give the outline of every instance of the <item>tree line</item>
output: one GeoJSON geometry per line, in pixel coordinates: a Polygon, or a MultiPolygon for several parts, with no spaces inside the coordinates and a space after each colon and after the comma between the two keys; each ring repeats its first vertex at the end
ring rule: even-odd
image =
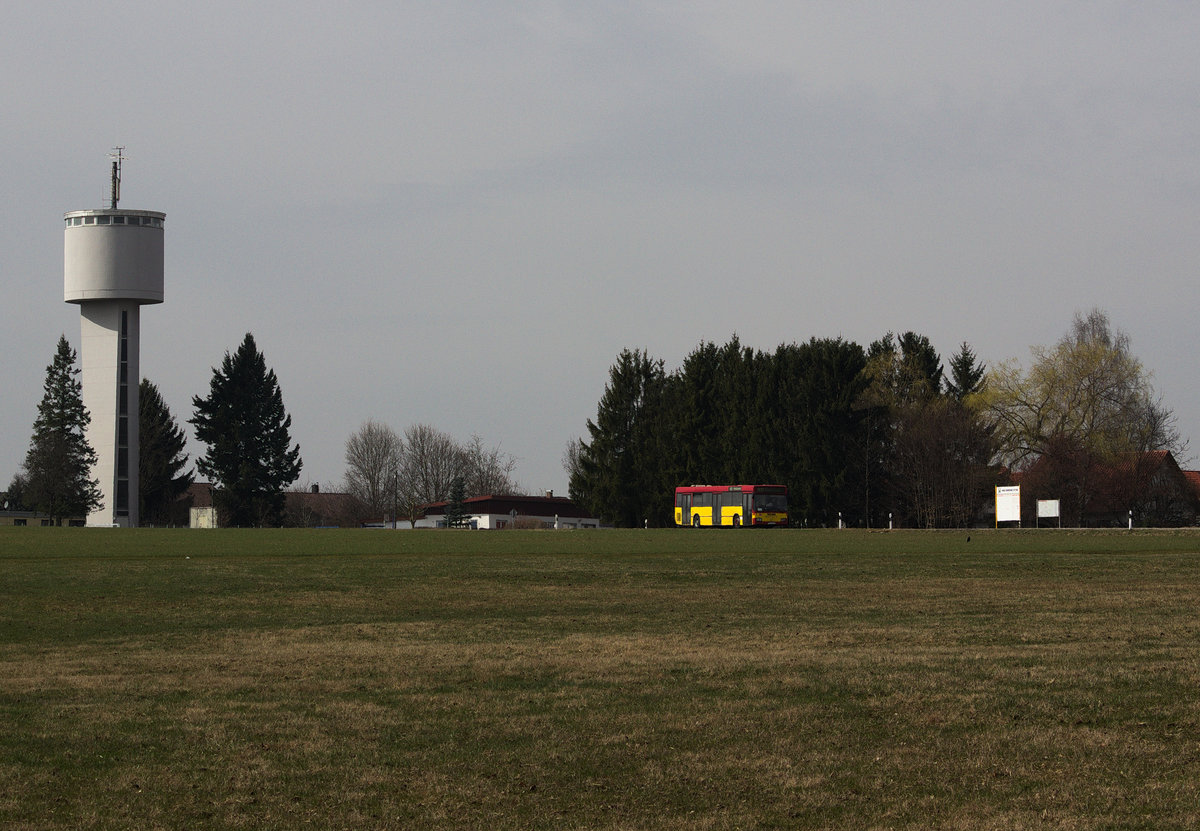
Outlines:
{"type": "MultiPolygon", "coordinates": [[[[206,451],[195,462],[195,471],[213,482],[213,499],[222,525],[243,527],[305,524],[307,513],[288,511],[288,488],[297,481],[303,466],[299,448],[290,438],[291,417],[286,410],[277,377],[249,332],[238,348],[214,367],[207,396],[193,396],[193,416],[188,420],[206,451]]],[[[420,505],[456,497],[514,493],[515,458],[473,436],[465,444],[427,424],[412,425],[402,435],[371,419],[347,439],[345,486],[350,498],[341,508],[344,520],[378,519],[401,510],[403,515],[415,520],[420,505]]],[[[85,435],[92,418],[84,406],[76,353],[62,335],[49,366],[27,456],[3,496],[5,509],[37,511],[60,525],[65,519],[85,516],[101,503],[100,483],[90,475],[97,458],[85,435]]],[[[154,384],[143,378],[139,386],[139,516],[142,524],[165,525],[172,520],[172,507],[195,480],[185,449],[187,437],[154,384]]]]}
{"type": "MultiPolygon", "coordinates": [[[[1078,522],[1099,494],[1119,498],[1145,524],[1177,524],[1190,519],[1153,495],[1153,469],[1141,464],[1149,450],[1166,450],[1178,457],[1188,446],[1124,333],[1113,328],[1105,313],[1078,314],[1064,336],[1051,347],[1033,347],[1028,368],[1011,359],[988,370],[964,341],[945,367],[926,335],[887,333],[867,347],[839,338],[784,344],[767,353],[743,345],[735,335],[727,344],[701,343],[673,372],[643,350],[623,350],[612,367],[594,418],[563,453],[572,497],[593,513],[621,526],[669,525],[675,485],[697,483],[778,483],[790,487],[792,521],[799,526],[960,527],[972,524],[994,485],[1020,475],[1031,496],[1061,497],[1067,522],[1078,522]]],[[[222,524],[249,526],[287,524],[286,488],[297,480],[303,465],[275,374],[248,332],[241,345],[214,368],[208,396],[194,396],[191,423],[206,449],[195,469],[211,479],[222,524]]],[[[474,436],[465,444],[427,424],[412,425],[402,435],[371,419],[347,438],[345,483],[359,518],[415,517],[420,504],[513,492],[514,458],[474,436]]],[[[57,522],[84,515],[100,502],[99,482],[89,477],[96,456],[85,440],[90,417],[83,405],[75,353],[62,336],[48,370],[28,453],[4,497],[5,508],[43,512],[57,522]]],[[[144,523],[164,524],[177,497],[192,483],[182,430],[151,381],[140,382],[140,514],[144,523]]]]}
{"type": "Polygon", "coordinates": [[[768,353],[744,346],[736,336],[723,346],[704,341],[673,371],[641,349],[621,351],[584,436],[569,443],[563,456],[573,498],[617,526],[668,525],[673,521],[673,489],[680,484],[771,483],[789,486],[792,523],[800,526],[959,527],[972,525],[994,486],[1026,470],[1036,490],[1061,492],[1077,516],[1088,486],[1081,472],[1150,450],[1165,449],[1177,454],[1186,446],[1174,426],[1174,417],[1152,390],[1148,374],[1130,353],[1128,336],[1113,329],[1103,311],[1077,315],[1068,333],[1052,348],[1035,347],[1028,371],[1012,360],[988,370],[965,341],[945,367],[928,337],[913,332],[889,333],[865,347],[840,338],[785,344],[768,353]]]}
{"type": "MultiPolygon", "coordinates": [[[[247,333],[239,348],[214,369],[208,396],[193,398],[194,414],[189,420],[207,451],[196,460],[196,470],[214,483],[214,500],[225,524],[240,526],[277,525],[283,522],[285,502],[283,490],[298,478],[302,465],[298,447],[290,442],[290,422],[274,371],[269,369],[251,334],[247,333]]],[[[49,367],[27,456],[5,494],[6,509],[41,512],[59,525],[68,518],[85,516],[101,504],[99,482],[90,475],[97,456],[85,437],[91,416],[84,406],[76,353],[62,335],[49,367]]],[[[193,483],[194,475],[187,469],[186,436],[153,383],[143,378],[139,385],[139,517],[142,524],[167,524],[174,502],[193,483]]]]}

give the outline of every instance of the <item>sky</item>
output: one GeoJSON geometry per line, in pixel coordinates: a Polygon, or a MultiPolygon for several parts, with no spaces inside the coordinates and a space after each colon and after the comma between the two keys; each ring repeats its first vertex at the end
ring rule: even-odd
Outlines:
{"type": "Polygon", "coordinates": [[[141,365],[183,427],[222,359],[251,331],[278,379],[304,463],[300,481],[335,489],[343,479],[345,439],[369,418],[402,430],[424,422],[465,441],[474,435],[516,458],[515,480],[528,492],[568,490],[561,459],[568,440],[585,434],[619,351],[641,347],[673,369],[703,340],[761,348],[838,336],[866,345],[890,331],[926,334],[947,363],[963,341],[989,366],[1059,340],[1077,313],[1100,307],[1125,332],[1195,454],[1200,450],[1200,383],[1196,382],[1200,248],[1200,4],[1185,2],[610,2],[353,2],[88,4],[48,1],[7,7],[2,38],[4,190],[0,211],[0,279],[3,283],[0,487],[24,461],[47,368],[61,333],[79,349],[79,308],[63,302],[63,213],[107,206],[111,148],[125,147],[120,208],[165,211],[165,303],[142,308],[141,365]]]}

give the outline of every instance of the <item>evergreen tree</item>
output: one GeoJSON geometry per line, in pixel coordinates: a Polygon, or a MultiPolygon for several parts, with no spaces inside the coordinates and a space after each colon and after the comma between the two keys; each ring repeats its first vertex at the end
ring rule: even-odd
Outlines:
{"type": "Polygon", "coordinates": [[[175,500],[193,483],[192,472],[182,472],[189,459],[184,452],[186,437],[161,395],[156,385],[142,378],[139,389],[139,465],[140,519],[145,524],[166,525],[170,520],[170,509],[175,500]]]}
{"type": "Polygon", "coordinates": [[[866,382],[863,370],[867,359],[861,345],[840,339],[811,339],[808,343],[781,345],[773,355],[768,383],[774,392],[768,408],[758,416],[769,425],[771,466],[764,479],[789,485],[793,523],[827,527],[836,523],[840,511],[847,522],[860,522],[864,511],[865,465],[861,441],[869,411],[857,405],[866,382]]]}
{"type": "Polygon", "coordinates": [[[455,528],[461,527],[465,524],[466,514],[464,506],[465,492],[465,479],[461,476],[455,476],[451,483],[449,498],[446,509],[446,522],[448,527],[455,528]]]}
{"type": "Polygon", "coordinates": [[[911,485],[898,474],[897,442],[905,426],[913,424],[913,418],[940,399],[944,368],[928,337],[909,331],[897,337],[890,332],[869,347],[867,365],[864,372],[869,384],[858,405],[868,414],[864,439],[864,473],[868,480],[864,493],[867,526],[885,526],[893,514],[897,524],[903,524],[912,512],[912,500],[908,498],[911,485]]]}
{"type": "Polygon", "coordinates": [[[674,482],[701,483],[764,482],[772,440],[764,428],[763,410],[767,407],[770,388],[763,380],[770,370],[770,358],[742,345],[735,334],[723,347],[704,341],[685,359],[683,365],[667,379],[674,399],[664,416],[671,427],[663,432],[669,440],[668,456],[678,461],[674,482]]]}
{"type": "Polygon", "coordinates": [[[961,402],[968,396],[981,391],[987,367],[979,361],[967,342],[961,344],[959,352],[950,360],[950,376],[946,382],[946,393],[961,402]]]}
{"type": "Polygon", "coordinates": [[[639,527],[646,521],[657,526],[670,521],[673,503],[673,487],[666,479],[666,437],[663,427],[663,404],[667,383],[662,361],[651,359],[645,351],[625,349],[610,370],[610,380],[599,404],[596,419],[587,421],[590,441],[580,442],[578,467],[571,477],[571,494],[599,515],[622,527],[639,527]]]}
{"type": "Polygon", "coordinates": [[[719,457],[717,472],[719,482],[738,483],[764,482],[765,460],[761,454],[761,432],[759,428],[763,420],[763,413],[758,410],[757,391],[757,379],[760,369],[754,349],[742,346],[736,334],[718,353],[718,368],[716,380],[716,399],[719,413],[718,426],[711,436],[719,457]]]}
{"type": "Polygon", "coordinates": [[[943,380],[943,367],[939,356],[928,337],[909,331],[900,336],[899,340],[902,372],[902,380],[906,387],[907,397],[928,401],[941,395],[943,380]]]}
{"type": "Polygon", "coordinates": [[[75,366],[76,354],[62,335],[52,362],[47,369],[44,393],[33,428],[33,435],[24,465],[26,489],[22,499],[32,508],[48,515],[60,526],[65,517],[83,516],[100,506],[102,497],[98,482],[89,475],[98,458],[84,435],[91,418],[82,401],[82,384],[78,379],[79,371],[75,366]]]}
{"type": "Polygon", "coordinates": [[[681,483],[695,484],[720,482],[723,477],[721,470],[724,464],[715,436],[721,428],[723,402],[718,398],[718,380],[721,369],[721,350],[712,342],[702,342],[685,359],[681,367],[672,376],[678,398],[677,407],[671,415],[672,427],[670,431],[677,439],[673,454],[678,459],[681,483]]]}
{"type": "Polygon", "coordinates": [[[894,414],[896,429],[891,471],[894,475],[892,498],[903,522],[918,527],[962,527],[971,525],[990,489],[996,483],[997,471],[988,465],[995,450],[991,431],[967,405],[951,396],[943,396],[927,402],[911,402],[900,405],[894,414]]]}
{"type": "Polygon", "coordinates": [[[210,477],[217,486],[215,498],[225,524],[235,526],[277,525],[281,522],[285,503],[284,489],[298,478],[302,465],[298,446],[289,447],[291,418],[286,412],[275,373],[266,367],[264,356],[258,351],[252,334],[247,333],[242,344],[232,356],[227,352],[220,368],[214,368],[208,398],[193,397],[195,412],[190,422],[195,426],[197,439],[208,446],[208,451],[196,462],[199,473],[210,477]]]}
{"type": "Polygon", "coordinates": [[[761,354],[741,345],[736,336],[722,347],[704,341],[687,357],[679,370],[664,376],[661,361],[652,361],[642,352],[623,351],[613,368],[595,420],[588,422],[589,439],[570,442],[564,459],[572,497],[594,512],[621,525],[670,524],[674,487],[680,484],[778,483],[790,487],[795,521],[815,525],[833,524],[842,510],[847,521],[860,514],[862,473],[854,449],[866,414],[855,405],[863,389],[865,357],[862,347],[839,339],[781,346],[774,354],[761,354]]]}

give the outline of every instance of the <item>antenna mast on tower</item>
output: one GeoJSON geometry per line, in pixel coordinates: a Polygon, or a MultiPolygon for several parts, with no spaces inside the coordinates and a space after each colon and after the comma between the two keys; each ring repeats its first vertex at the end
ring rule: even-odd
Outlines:
{"type": "Polygon", "coordinates": [[[108,155],[113,159],[112,166],[111,199],[110,209],[117,209],[120,195],[121,165],[124,158],[123,154],[124,146],[113,147],[113,151],[108,155]]]}

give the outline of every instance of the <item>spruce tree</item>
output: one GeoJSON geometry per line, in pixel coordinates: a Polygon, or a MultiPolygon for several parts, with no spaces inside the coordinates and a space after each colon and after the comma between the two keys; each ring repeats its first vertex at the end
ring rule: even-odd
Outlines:
{"type": "Polygon", "coordinates": [[[840,510],[846,522],[864,522],[866,507],[865,490],[869,484],[865,461],[868,448],[862,442],[872,410],[857,405],[865,386],[866,353],[860,345],[843,339],[812,339],[806,343],[781,345],[771,357],[769,383],[772,392],[763,416],[774,439],[768,452],[770,463],[766,480],[789,485],[792,523],[818,527],[835,524],[840,510]]]}
{"type": "Polygon", "coordinates": [[[184,451],[186,443],[185,434],[168,408],[156,385],[142,378],[139,389],[139,464],[140,516],[143,523],[161,525],[169,523],[171,504],[192,484],[193,478],[191,472],[181,472],[189,460],[184,451]]]}
{"type": "Polygon", "coordinates": [[[448,527],[455,528],[461,527],[465,524],[466,514],[464,506],[465,492],[465,479],[461,476],[456,476],[451,483],[449,498],[446,510],[446,523],[448,527]]]}
{"type": "Polygon", "coordinates": [[[91,420],[82,400],[82,384],[78,379],[79,371],[75,366],[76,355],[64,336],[60,337],[52,363],[48,366],[43,396],[33,428],[33,435],[24,465],[26,489],[22,499],[35,510],[47,514],[59,526],[66,517],[82,517],[99,506],[102,498],[98,480],[91,478],[91,471],[98,458],[86,438],[86,429],[91,420]]]}
{"type": "Polygon", "coordinates": [[[898,341],[901,352],[902,372],[905,382],[908,386],[908,397],[928,401],[941,394],[943,383],[943,368],[940,357],[927,336],[908,331],[899,337],[898,341]]]}
{"type": "Polygon", "coordinates": [[[970,395],[981,391],[986,368],[978,359],[965,340],[961,345],[959,351],[950,361],[950,375],[946,384],[948,394],[960,401],[970,395]]]}
{"type": "Polygon", "coordinates": [[[658,526],[670,521],[673,502],[672,486],[664,480],[663,402],[667,384],[662,360],[651,358],[645,351],[624,349],[610,370],[610,380],[599,403],[596,418],[587,422],[590,441],[580,443],[579,469],[571,480],[571,495],[584,500],[589,509],[620,527],[640,527],[646,522],[658,526]]]}
{"type": "Polygon", "coordinates": [[[285,410],[275,372],[266,367],[264,356],[258,351],[252,334],[248,333],[234,355],[227,352],[220,368],[214,368],[208,397],[193,396],[195,414],[189,421],[195,426],[197,439],[208,446],[207,452],[196,462],[200,474],[210,477],[216,486],[215,500],[224,524],[241,527],[281,524],[285,504],[284,489],[298,478],[302,465],[298,446],[292,446],[289,431],[292,419],[285,410]]]}

